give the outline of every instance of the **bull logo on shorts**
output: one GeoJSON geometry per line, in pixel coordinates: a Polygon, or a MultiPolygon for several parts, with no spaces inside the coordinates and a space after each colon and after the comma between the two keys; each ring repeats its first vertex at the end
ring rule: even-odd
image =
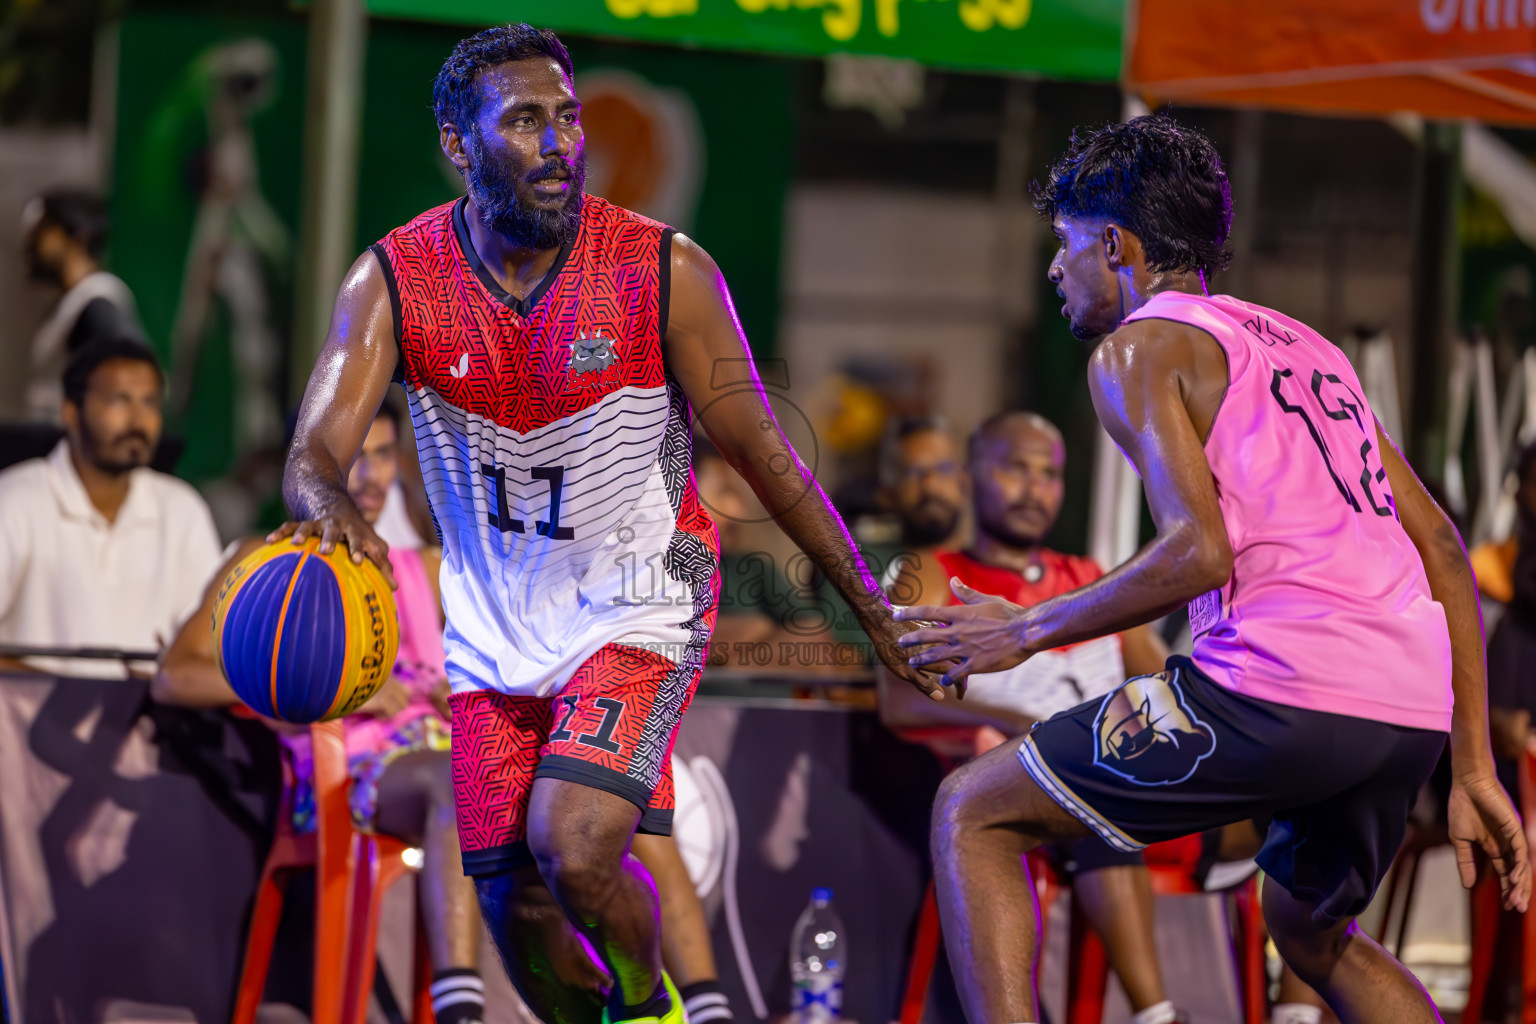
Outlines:
{"type": "Polygon", "coordinates": [[[1212,729],[1193,715],[1187,706],[1173,672],[1133,678],[1103,699],[1095,721],[1095,764],[1141,786],[1174,785],[1191,777],[1200,761],[1214,752],[1216,741],[1212,729]]]}

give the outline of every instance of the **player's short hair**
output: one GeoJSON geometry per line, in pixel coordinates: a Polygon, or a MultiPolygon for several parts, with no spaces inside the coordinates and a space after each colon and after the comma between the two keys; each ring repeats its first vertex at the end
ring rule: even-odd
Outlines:
{"type": "Polygon", "coordinates": [[[453,123],[466,133],[479,115],[480,97],[476,84],[480,72],[487,68],[517,61],[542,57],[551,59],[558,63],[568,78],[574,79],[574,66],[566,47],[551,30],[533,28],[525,22],[492,27],[460,40],[440,69],[433,85],[434,108],[438,125],[453,123]]]}
{"type": "Polygon", "coordinates": [[[878,483],[880,487],[894,487],[902,475],[901,445],[909,438],[921,433],[934,432],[948,435],[951,429],[947,420],[940,416],[894,416],[887,422],[880,444],[877,469],[878,483]]]}
{"type": "Polygon", "coordinates": [[[1105,126],[1090,133],[1074,132],[1066,153],[1053,165],[1045,182],[1033,181],[1030,188],[1037,209],[1044,217],[1103,218],[1125,227],[1139,238],[1146,252],[1148,269],[1155,271],[1198,271],[1207,275],[1226,268],[1232,257],[1225,247],[1231,229],[1232,207],[1227,173],[1213,144],[1201,133],[1160,112],[1105,126]]]}
{"type": "Polygon", "coordinates": [[[39,223],[57,226],[85,249],[93,259],[101,255],[108,237],[108,219],[106,205],[98,196],[80,189],[60,188],[47,191],[38,196],[36,201],[40,204],[39,223]]]}
{"type": "Polygon", "coordinates": [[[145,363],[153,368],[163,390],[164,374],[155,352],[137,339],[125,336],[110,336],[91,340],[81,347],[70,359],[63,373],[62,386],[64,400],[78,406],[82,405],[93,375],[102,366],[109,362],[124,360],[145,363]]]}

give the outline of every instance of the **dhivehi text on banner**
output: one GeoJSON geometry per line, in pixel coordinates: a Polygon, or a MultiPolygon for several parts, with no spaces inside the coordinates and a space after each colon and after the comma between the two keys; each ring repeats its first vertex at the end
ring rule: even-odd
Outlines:
{"type": "Polygon", "coordinates": [[[910,59],[939,67],[1030,73],[1069,79],[1113,80],[1119,76],[1125,0],[558,0],[367,0],[374,15],[477,25],[524,21],[555,30],[701,47],[811,56],[848,52],[910,59]]]}

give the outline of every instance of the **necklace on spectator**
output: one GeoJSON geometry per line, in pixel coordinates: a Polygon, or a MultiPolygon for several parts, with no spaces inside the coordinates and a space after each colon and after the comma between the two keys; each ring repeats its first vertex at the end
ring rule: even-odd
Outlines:
{"type": "Polygon", "coordinates": [[[1034,584],[1038,583],[1043,579],[1044,573],[1044,568],[1039,559],[1038,551],[1032,557],[1031,564],[1026,567],[1022,574],[1024,579],[1027,583],[1034,584]]]}

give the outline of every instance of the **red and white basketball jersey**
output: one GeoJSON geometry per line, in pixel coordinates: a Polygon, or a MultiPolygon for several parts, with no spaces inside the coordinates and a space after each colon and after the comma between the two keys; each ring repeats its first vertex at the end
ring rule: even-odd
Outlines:
{"type": "Polygon", "coordinates": [[[463,199],[426,212],[372,246],[389,280],[403,377],[428,494],[442,537],[447,672],[455,693],[487,688],[514,695],[550,696],[560,691],[581,663],[609,642],[643,646],[681,665],[702,664],[718,590],[718,538],[698,500],[691,468],[691,409],[661,358],[668,306],[671,229],[590,195],[585,197],[577,240],[561,251],[543,283],[522,301],[498,286],[470,244],[463,199]]]}

